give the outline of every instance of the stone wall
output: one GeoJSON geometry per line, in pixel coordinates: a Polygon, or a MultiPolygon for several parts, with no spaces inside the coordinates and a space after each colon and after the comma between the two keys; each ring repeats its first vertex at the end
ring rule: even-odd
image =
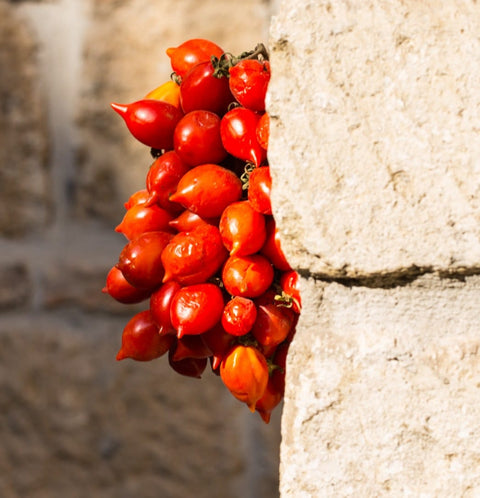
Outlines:
{"type": "Polygon", "coordinates": [[[125,240],[113,230],[123,215],[123,204],[132,192],[142,187],[151,158],[147,149],[134,141],[108,103],[136,100],[170,77],[165,49],[193,37],[207,37],[233,52],[246,50],[267,39],[274,2],[260,0],[152,1],[37,0],[15,1],[0,0],[0,441],[0,494],[1,498],[172,497],[278,497],[279,412],[268,427],[229,394],[215,375],[205,375],[201,382],[173,373],[163,359],[147,364],[114,361],[124,324],[141,305],[131,307],[120,305],[101,293],[107,271],[116,261],[125,240]]]}
{"type": "Polygon", "coordinates": [[[269,156],[274,180],[273,203],[286,254],[301,274],[304,307],[287,362],[287,387],[282,421],[281,490],[282,497],[479,496],[480,492],[480,319],[480,133],[480,5],[474,0],[397,0],[352,2],[348,0],[284,0],[271,30],[272,80],[269,89],[269,110],[272,120],[269,156]]]}

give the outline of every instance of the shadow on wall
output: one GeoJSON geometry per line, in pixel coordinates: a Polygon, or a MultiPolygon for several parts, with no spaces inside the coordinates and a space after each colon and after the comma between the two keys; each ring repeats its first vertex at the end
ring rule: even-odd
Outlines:
{"type": "Polygon", "coordinates": [[[207,373],[200,382],[174,374],[163,359],[148,363],[114,362],[124,324],[143,305],[121,306],[101,293],[107,271],[115,262],[126,239],[112,231],[123,215],[123,204],[132,192],[142,187],[151,159],[147,148],[134,141],[109,105],[109,101],[134,101],[170,77],[165,49],[192,37],[207,37],[233,53],[251,49],[260,41],[266,41],[272,5],[263,1],[177,1],[173,12],[168,2],[85,2],[80,0],[0,2],[0,204],[0,403],[0,497],[158,497],[211,496],[278,497],[279,410],[268,426],[233,399],[216,376],[207,373]]]}

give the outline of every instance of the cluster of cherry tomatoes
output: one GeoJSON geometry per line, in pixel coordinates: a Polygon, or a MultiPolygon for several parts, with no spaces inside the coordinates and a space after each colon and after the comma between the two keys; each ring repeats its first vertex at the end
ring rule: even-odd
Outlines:
{"type": "Polygon", "coordinates": [[[117,263],[109,271],[103,291],[125,305],[149,300],[148,309],[135,314],[125,326],[117,359],[130,358],[139,361],[149,361],[167,354],[170,366],[180,374],[199,378],[209,363],[213,372],[219,375],[230,392],[268,422],[272,411],[284,395],[286,354],[300,313],[300,299],[297,274],[290,266],[281,249],[270,200],[271,180],[267,157],[269,118],[265,110],[265,96],[270,76],[270,67],[264,45],[235,58],[208,40],[193,39],[167,51],[173,71],[173,78],[151,92],[143,99],[128,105],[112,104],[113,109],[121,115],[133,136],[151,149],[154,160],[147,173],[145,188],[133,194],[125,204],[126,212],[116,230],[128,239],[117,263]]]}

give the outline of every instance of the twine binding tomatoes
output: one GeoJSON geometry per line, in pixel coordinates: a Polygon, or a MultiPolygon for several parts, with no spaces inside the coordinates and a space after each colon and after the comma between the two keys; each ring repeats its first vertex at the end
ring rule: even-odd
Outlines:
{"type": "Polygon", "coordinates": [[[173,72],[172,78],[146,94],[144,98],[130,104],[112,104],[134,137],[151,149],[153,161],[146,173],[145,188],[133,193],[125,203],[125,212],[116,229],[128,240],[117,261],[109,271],[102,291],[123,304],[146,302],[145,310],[133,315],[124,328],[117,360],[151,361],[166,355],[171,369],[186,377],[201,378],[209,364],[235,398],[244,403],[267,423],[284,396],[286,357],[301,309],[298,275],[291,267],[282,250],[272,211],[270,195],[272,182],[268,162],[269,115],[265,110],[265,97],[270,77],[270,66],[266,47],[261,44],[237,57],[225,51],[212,41],[196,38],[166,50],[173,72]]]}

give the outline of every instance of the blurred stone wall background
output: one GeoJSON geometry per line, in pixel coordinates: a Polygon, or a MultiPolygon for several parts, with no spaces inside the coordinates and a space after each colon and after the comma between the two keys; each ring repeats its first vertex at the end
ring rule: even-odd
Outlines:
{"type": "Polygon", "coordinates": [[[133,102],[169,78],[170,71],[165,49],[193,37],[207,37],[233,53],[253,48],[258,41],[268,41],[269,20],[276,7],[274,0],[178,0],[171,2],[161,0],[0,0],[0,494],[1,498],[166,497],[278,497],[279,409],[268,426],[229,395],[218,378],[207,373],[200,382],[171,372],[165,358],[146,364],[115,361],[123,326],[132,314],[142,308],[120,305],[101,293],[106,273],[116,261],[125,240],[113,230],[123,215],[123,204],[132,192],[144,187],[145,174],[151,162],[148,149],[133,140],[117,115],[109,107],[110,101],[133,102]]]}

